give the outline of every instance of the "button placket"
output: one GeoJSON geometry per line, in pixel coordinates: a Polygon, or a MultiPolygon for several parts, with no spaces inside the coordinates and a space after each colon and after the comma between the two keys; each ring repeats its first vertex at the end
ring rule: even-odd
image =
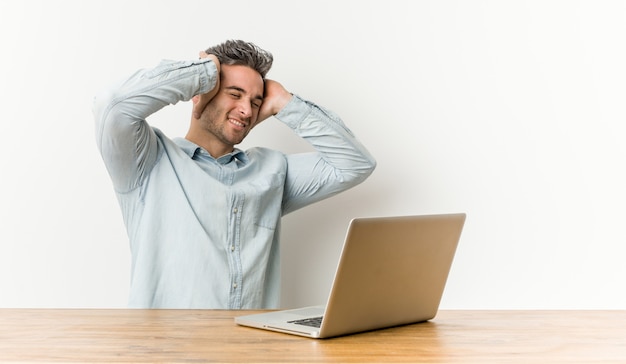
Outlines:
{"type": "Polygon", "coordinates": [[[230,306],[234,309],[238,309],[241,307],[242,293],[242,276],[243,276],[239,245],[241,222],[241,206],[243,203],[243,196],[239,195],[235,195],[233,201],[233,206],[231,210],[231,225],[232,227],[229,248],[229,253],[231,265],[230,283],[231,289],[230,306]]]}

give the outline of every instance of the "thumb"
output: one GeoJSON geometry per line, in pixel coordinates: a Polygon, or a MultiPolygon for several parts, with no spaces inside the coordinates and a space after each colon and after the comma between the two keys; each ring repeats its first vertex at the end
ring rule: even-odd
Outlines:
{"type": "Polygon", "coordinates": [[[200,118],[203,110],[201,108],[199,104],[201,99],[199,95],[195,95],[197,96],[192,97],[192,101],[193,105],[192,114],[193,118],[198,119],[200,118]]]}

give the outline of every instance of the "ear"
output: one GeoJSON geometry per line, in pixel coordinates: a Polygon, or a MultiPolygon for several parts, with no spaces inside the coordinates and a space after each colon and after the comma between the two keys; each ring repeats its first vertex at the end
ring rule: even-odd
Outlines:
{"type": "Polygon", "coordinates": [[[208,54],[204,51],[200,51],[199,53],[199,57],[202,58],[200,59],[208,57],[208,54]]]}

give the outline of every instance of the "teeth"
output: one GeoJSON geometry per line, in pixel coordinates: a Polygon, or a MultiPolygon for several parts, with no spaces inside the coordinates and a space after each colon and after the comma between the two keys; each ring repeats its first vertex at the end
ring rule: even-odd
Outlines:
{"type": "Polygon", "coordinates": [[[241,127],[243,127],[246,125],[238,121],[233,119],[229,119],[231,123],[233,123],[241,127]]]}

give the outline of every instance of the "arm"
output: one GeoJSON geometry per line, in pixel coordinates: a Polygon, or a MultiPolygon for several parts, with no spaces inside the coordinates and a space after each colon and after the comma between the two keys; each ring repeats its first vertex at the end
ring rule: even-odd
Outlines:
{"type": "Polygon", "coordinates": [[[376,161],[345,125],[340,118],[331,112],[294,95],[290,102],[275,116],[290,127],[293,131],[306,140],[313,146],[316,152],[288,155],[288,167],[283,206],[283,214],[289,213],[307,205],[321,200],[353,187],[364,181],[375,169],[376,161]]]}
{"type": "MultiPolygon", "coordinates": [[[[205,58],[200,60],[180,62],[164,61],[154,69],[138,71],[125,81],[115,87],[105,90],[94,99],[93,111],[96,124],[96,142],[117,192],[126,192],[140,186],[158,159],[159,153],[155,134],[146,121],[146,118],[167,105],[190,100],[193,96],[206,94],[215,89],[219,79],[218,67],[212,58],[205,58]]],[[[207,101],[205,96],[194,99],[194,108],[198,103],[207,101]]]]}

